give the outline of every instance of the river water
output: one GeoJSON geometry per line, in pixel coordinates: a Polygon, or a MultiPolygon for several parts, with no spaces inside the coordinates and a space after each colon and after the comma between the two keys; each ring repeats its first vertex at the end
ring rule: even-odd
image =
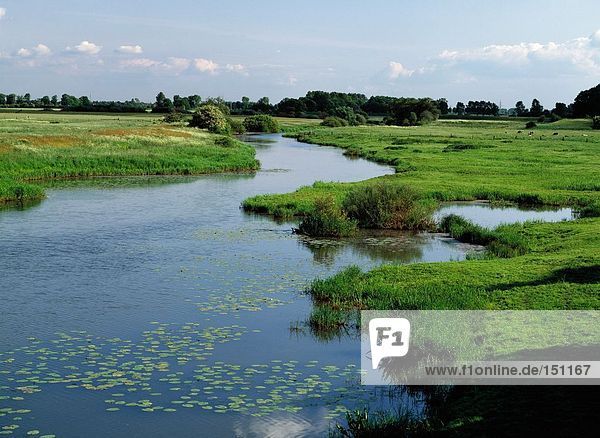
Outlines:
{"type": "MultiPolygon", "coordinates": [[[[302,328],[312,306],[302,292],[311,279],[330,275],[347,265],[356,264],[366,269],[385,262],[404,263],[463,259],[470,248],[440,235],[366,234],[342,242],[306,239],[292,234],[290,223],[276,223],[269,218],[245,213],[238,208],[245,198],[261,193],[288,192],[316,181],[356,181],[394,172],[391,168],[359,159],[348,159],[337,149],[303,144],[277,135],[247,136],[256,148],[263,170],[249,175],[215,175],[192,178],[125,178],[61,183],[48,190],[48,199],[31,208],[0,210],[0,292],[3,305],[0,320],[0,434],[18,436],[31,432],[62,437],[98,437],[299,436],[325,433],[347,408],[386,405],[389,393],[359,386],[360,342],[347,336],[325,342],[302,328]]],[[[464,206],[448,206],[449,213],[464,206]]]]}

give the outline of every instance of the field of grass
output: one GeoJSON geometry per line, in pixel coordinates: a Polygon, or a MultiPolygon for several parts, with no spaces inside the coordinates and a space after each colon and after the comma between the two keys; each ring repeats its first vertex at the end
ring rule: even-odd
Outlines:
{"type": "MultiPolygon", "coordinates": [[[[417,127],[360,127],[326,128],[318,126],[288,127],[288,132],[301,141],[344,148],[347,155],[361,157],[391,165],[396,169],[396,175],[377,178],[388,182],[413,186],[427,196],[442,201],[483,199],[541,205],[586,205],[600,197],[600,132],[592,131],[588,120],[564,120],[550,124],[541,124],[529,135],[530,130],[525,130],[522,121],[472,121],[444,120],[430,125],[417,127]]],[[[291,194],[265,195],[247,199],[243,206],[248,210],[280,216],[309,213],[316,197],[331,193],[339,202],[352,185],[368,184],[372,181],[351,184],[318,182],[310,187],[304,187],[291,194]]]]}
{"type": "Polygon", "coordinates": [[[43,182],[53,179],[101,176],[149,175],[192,175],[208,173],[257,170],[258,165],[253,147],[236,141],[223,143],[222,137],[197,130],[183,127],[163,124],[161,116],[118,114],[71,114],[47,112],[0,112],[0,202],[35,200],[43,197],[43,182]]]}

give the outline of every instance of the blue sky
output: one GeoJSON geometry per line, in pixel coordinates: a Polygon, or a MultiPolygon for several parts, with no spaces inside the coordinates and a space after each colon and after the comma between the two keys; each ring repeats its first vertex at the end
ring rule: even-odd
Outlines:
{"type": "Polygon", "coordinates": [[[153,98],[160,89],[169,94],[220,96],[234,100],[246,95],[254,99],[267,95],[275,102],[286,96],[299,96],[312,89],[345,91],[403,96],[447,97],[452,104],[458,100],[489,99],[512,107],[517,99],[529,102],[535,97],[551,108],[556,101],[570,102],[580,90],[600,83],[600,4],[597,0],[451,1],[362,0],[285,2],[266,0],[245,1],[139,0],[0,0],[0,92],[87,95],[97,99],[153,98]]]}

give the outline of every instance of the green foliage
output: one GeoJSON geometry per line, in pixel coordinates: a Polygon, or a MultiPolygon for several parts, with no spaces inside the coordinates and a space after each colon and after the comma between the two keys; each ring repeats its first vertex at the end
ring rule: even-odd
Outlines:
{"type": "Polygon", "coordinates": [[[592,129],[600,130],[600,116],[594,116],[592,119],[592,129]]]}
{"type": "Polygon", "coordinates": [[[336,127],[341,127],[348,126],[348,122],[344,119],[340,117],[332,116],[330,116],[325,118],[321,124],[323,126],[335,128],[336,127]]]}
{"type": "Polygon", "coordinates": [[[263,114],[259,115],[252,116],[245,118],[243,124],[247,131],[252,132],[272,133],[276,133],[280,131],[279,124],[272,116],[263,114]]]}
{"type": "Polygon", "coordinates": [[[164,116],[163,121],[166,123],[173,124],[180,123],[186,120],[183,114],[175,112],[171,112],[164,116]]]}
{"type": "Polygon", "coordinates": [[[392,124],[399,125],[415,125],[421,123],[429,123],[435,120],[439,117],[440,111],[436,102],[428,98],[421,99],[409,98],[398,98],[391,104],[391,116],[390,120],[392,124]]]}
{"type": "Polygon", "coordinates": [[[393,413],[379,412],[371,414],[368,409],[349,411],[346,415],[346,425],[337,424],[335,431],[330,432],[330,437],[335,438],[368,438],[391,437],[397,438],[420,437],[429,436],[433,434],[433,427],[429,425],[426,419],[419,419],[412,413],[408,411],[402,411],[393,413]]]}
{"type": "Polygon", "coordinates": [[[315,202],[314,210],[309,213],[302,221],[299,226],[298,232],[309,236],[320,237],[345,237],[350,236],[356,232],[357,225],[355,221],[349,219],[336,203],[333,197],[329,196],[328,197],[318,198],[315,202]]]}
{"type": "Polygon", "coordinates": [[[600,217],[600,201],[596,201],[596,202],[591,203],[583,207],[579,210],[579,215],[581,218],[585,218],[600,217]]]}
{"type": "Polygon", "coordinates": [[[217,106],[208,104],[200,107],[196,113],[195,112],[189,125],[189,126],[195,128],[206,129],[212,133],[221,134],[225,135],[230,133],[230,126],[225,116],[217,106]]]}
{"type": "Polygon", "coordinates": [[[537,127],[537,123],[532,121],[530,121],[526,123],[525,128],[528,129],[532,129],[537,127]]]}
{"type": "Polygon", "coordinates": [[[457,215],[448,215],[441,220],[440,227],[441,231],[448,233],[450,236],[462,242],[486,246],[487,252],[492,255],[503,258],[507,258],[525,254],[527,252],[528,246],[522,235],[518,233],[514,226],[500,226],[493,231],[475,224],[457,215]]]}
{"type": "Polygon", "coordinates": [[[243,134],[247,131],[242,121],[238,119],[230,118],[226,119],[232,131],[234,134],[243,134]]]}
{"type": "Polygon", "coordinates": [[[423,230],[432,227],[432,215],[437,203],[431,199],[423,200],[412,188],[400,185],[377,183],[356,188],[350,191],[346,196],[343,202],[343,208],[347,213],[349,218],[356,220],[361,228],[393,229],[404,230],[423,230]]]}
{"type": "Polygon", "coordinates": [[[234,147],[238,145],[238,142],[233,138],[229,136],[223,136],[216,138],[214,143],[219,146],[226,147],[234,147]]]}

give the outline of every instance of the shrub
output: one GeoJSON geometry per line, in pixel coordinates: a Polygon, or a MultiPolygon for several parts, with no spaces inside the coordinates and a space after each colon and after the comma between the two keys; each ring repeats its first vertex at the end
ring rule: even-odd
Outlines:
{"type": "Polygon", "coordinates": [[[348,126],[348,122],[340,117],[332,116],[328,117],[326,117],[321,124],[322,126],[331,127],[341,127],[348,126]]]}
{"type": "Polygon", "coordinates": [[[357,221],[359,226],[363,228],[393,229],[404,230],[421,230],[430,228],[433,224],[432,215],[437,203],[431,199],[421,199],[417,193],[410,187],[379,183],[372,185],[359,187],[349,192],[342,205],[349,218],[357,221]]]}
{"type": "Polygon", "coordinates": [[[228,118],[227,120],[231,130],[234,134],[243,134],[247,131],[242,121],[238,119],[228,118]]]}
{"type": "Polygon", "coordinates": [[[316,237],[345,237],[350,236],[356,232],[357,225],[355,221],[349,219],[345,213],[336,204],[333,197],[329,196],[316,199],[313,211],[306,216],[299,226],[297,231],[301,234],[316,237]]]}
{"type": "Polygon", "coordinates": [[[595,129],[600,129],[600,116],[594,116],[592,119],[592,128],[595,129]]]}
{"type": "Polygon", "coordinates": [[[210,132],[226,135],[230,133],[230,126],[225,116],[218,107],[211,105],[204,105],[194,114],[190,123],[188,126],[202,129],[206,129],[210,132]]]}
{"type": "Polygon", "coordinates": [[[268,115],[256,115],[245,118],[243,124],[247,131],[254,132],[275,133],[280,131],[278,123],[272,116],[268,115]]]}
{"type": "Polygon", "coordinates": [[[526,123],[525,128],[527,129],[531,129],[537,127],[537,124],[535,122],[531,121],[530,121],[526,123]]]}
{"type": "Polygon", "coordinates": [[[424,110],[420,115],[420,116],[419,120],[421,124],[425,124],[430,123],[436,120],[436,119],[435,115],[431,112],[427,110],[424,110]]]}
{"type": "Polygon", "coordinates": [[[236,140],[229,136],[223,136],[218,138],[214,141],[215,145],[225,147],[232,147],[236,146],[236,140]]]}
{"type": "Polygon", "coordinates": [[[356,114],[356,119],[355,121],[356,125],[366,125],[368,122],[367,118],[364,115],[360,114],[356,114]]]}
{"type": "Polygon", "coordinates": [[[184,116],[180,113],[174,112],[172,112],[164,116],[163,121],[170,124],[173,123],[179,123],[184,121],[184,116]]]}

